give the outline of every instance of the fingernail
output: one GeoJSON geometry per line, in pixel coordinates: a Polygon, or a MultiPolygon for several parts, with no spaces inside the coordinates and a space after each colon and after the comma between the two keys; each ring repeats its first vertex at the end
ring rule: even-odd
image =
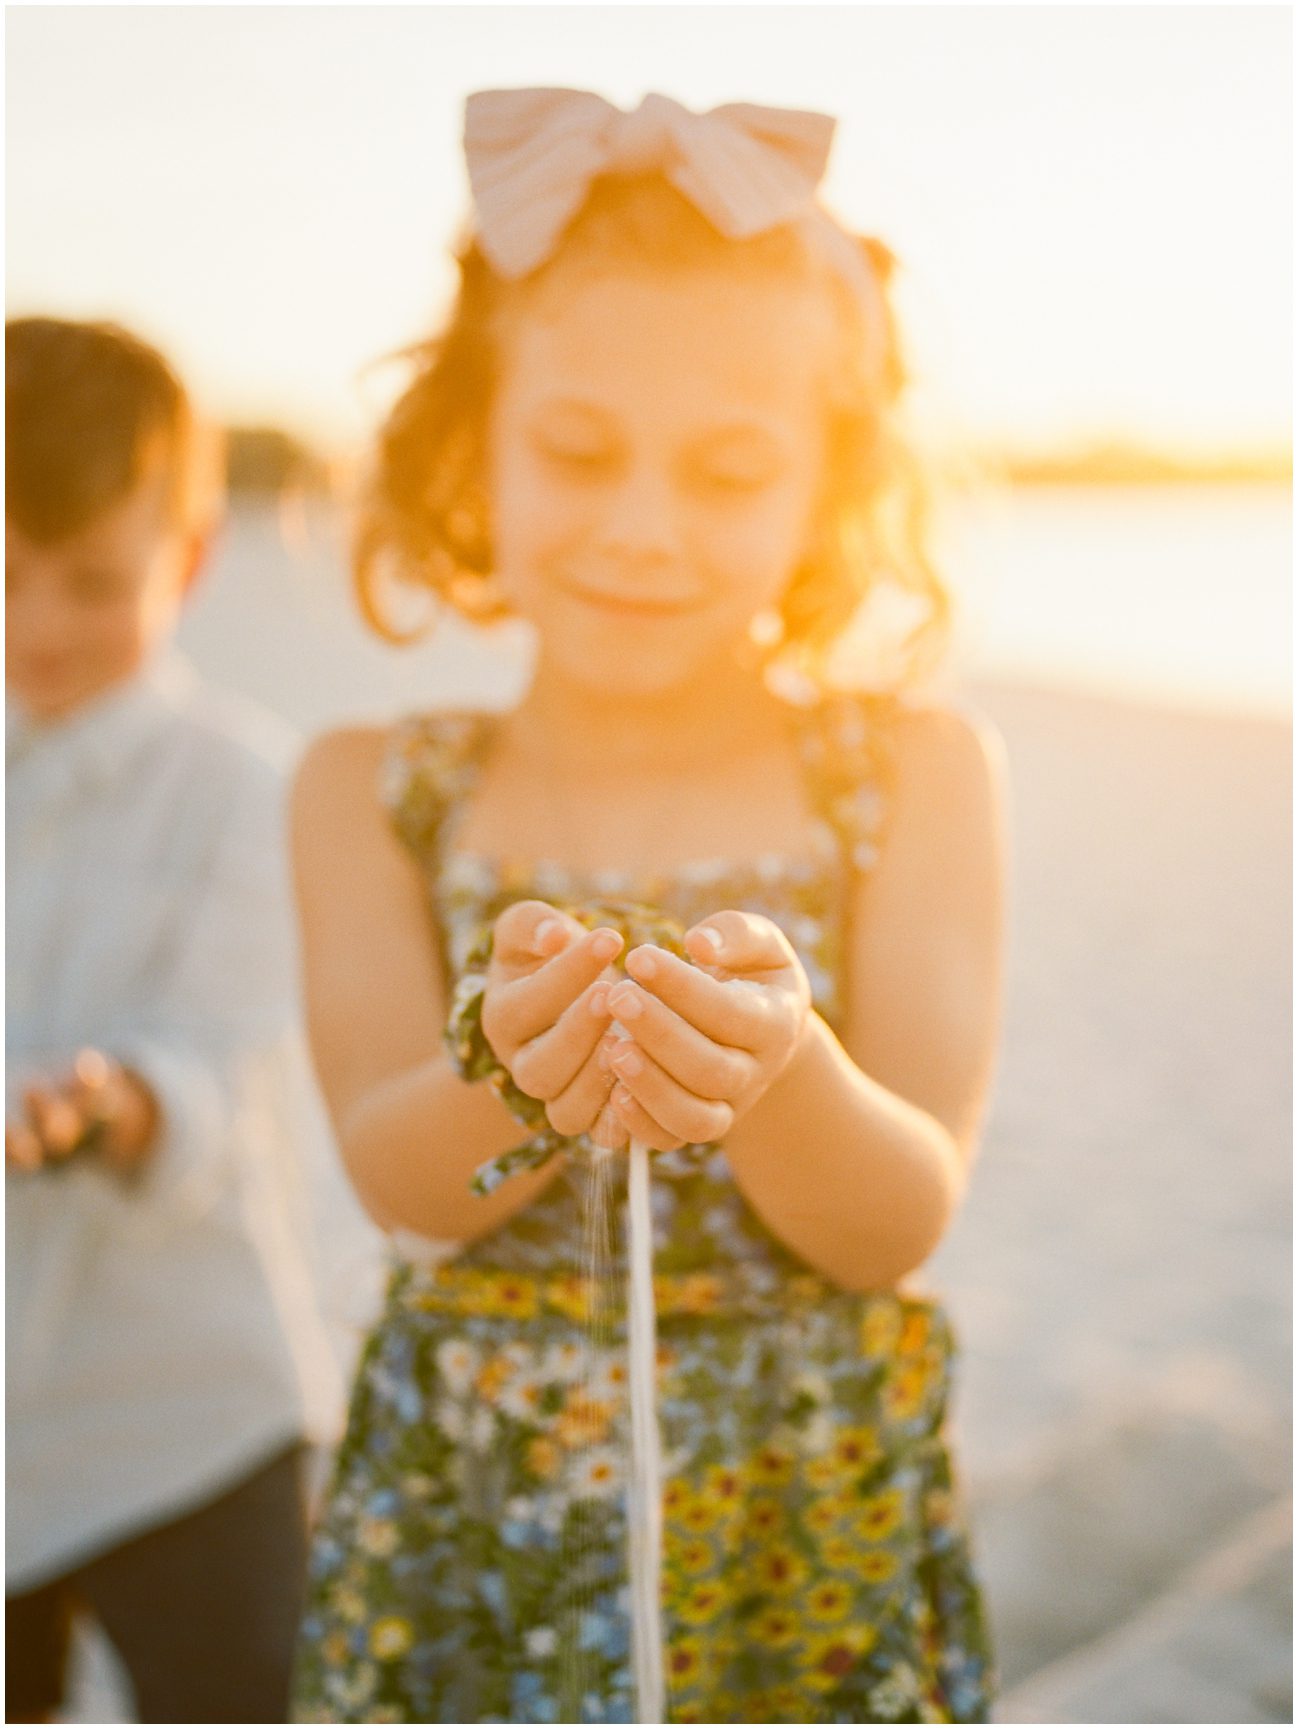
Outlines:
{"type": "Polygon", "coordinates": [[[632,1097],[628,1090],[619,1084],[613,1090],[610,1096],[610,1101],[617,1109],[624,1109],[630,1106],[632,1102],[632,1097]]]}
{"type": "Polygon", "coordinates": [[[620,1073],[633,1076],[641,1072],[643,1063],[634,1046],[629,1044],[623,1044],[613,1055],[611,1061],[614,1068],[620,1073]]]}
{"type": "Polygon", "coordinates": [[[559,920],[552,918],[545,918],[536,928],[534,939],[537,948],[541,949],[547,946],[553,933],[563,928],[559,920]]]}
{"type": "Polygon", "coordinates": [[[588,1006],[592,1016],[601,1017],[608,1014],[608,997],[609,987],[604,983],[593,988],[588,1000],[588,1006]]]}
{"type": "Polygon", "coordinates": [[[620,1019],[634,1019],[642,1013],[642,1003],[638,993],[634,988],[624,986],[610,994],[608,1001],[610,1007],[620,1019]]]}
{"type": "Polygon", "coordinates": [[[628,971],[639,979],[646,980],[654,976],[657,969],[657,964],[651,949],[647,947],[640,947],[633,951],[627,958],[626,966],[628,971]]]}
{"type": "Polygon", "coordinates": [[[703,926],[694,934],[698,939],[708,945],[712,950],[714,954],[719,954],[724,945],[724,940],[720,932],[709,926],[703,926]]]}
{"type": "Polygon", "coordinates": [[[619,951],[622,945],[622,940],[615,932],[607,931],[599,931],[594,935],[591,945],[591,951],[595,958],[602,960],[609,960],[619,951]]]}

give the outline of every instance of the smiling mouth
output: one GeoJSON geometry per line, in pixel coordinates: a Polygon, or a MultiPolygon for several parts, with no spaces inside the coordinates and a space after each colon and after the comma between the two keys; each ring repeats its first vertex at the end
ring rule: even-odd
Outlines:
{"type": "Polygon", "coordinates": [[[608,594],[584,588],[568,587],[568,593],[585,604],[611,614],[645,617],[666,617],[679,616],[697,610],[698,603],[693,600],[681,600],[608,594]]]}

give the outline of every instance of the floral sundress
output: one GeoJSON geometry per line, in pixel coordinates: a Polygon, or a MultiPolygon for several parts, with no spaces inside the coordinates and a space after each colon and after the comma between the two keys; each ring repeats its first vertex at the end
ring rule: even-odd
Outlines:
{"type": "MultiPolygon", "coordinates": [[[[943,1432],[955,1346],[949,1321],[934,1298],[889,1290],[857,1295],[830,1284],[782,1244],[747,1203],[716,1143],[653,1156],[658,1409],[664,1457],[662,1606],[668,1722],[986,1722],[993,1688],[989,1643],[943,1432]]],[[[548,1189],[489,1236],[447,1257],[394,1255],[384,1308],[362,1351],[347,1426],[316,1538],[298,1661],[295,1716],[300,1722],[634,1722],[626,1527],[627,1397],[624,1308],[604,1293],[605,1329],[592,1335],[577,1165],[565,1159],[548,1189]]],[[[819,827],[813,855],[700,862],[649,880],[490,860],[454,848],[454,829],[493,732],[490,715],[418,715],[394,728],[380,792],[425,874],[448,994],[485,923],[519,897],[568,900],[632,894],[689,924],[725,906],[760,911],[779,923],[802,959],[819,1013],[842,1026],[848,884],[873,862],[887,810],[889,697],[831,696],[790,710],[819,827]]]]}

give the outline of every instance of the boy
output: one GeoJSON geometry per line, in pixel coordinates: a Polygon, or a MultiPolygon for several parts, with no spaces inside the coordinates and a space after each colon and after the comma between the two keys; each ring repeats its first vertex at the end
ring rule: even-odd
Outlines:
{"type": "Polygon", "coordinates": [[[71,1610],[87,1605],[122,1655],[143,1721],[284,1721],[304,1562],[303,1443],[328,1432],[336,1413],[336,1369],[287,1207],[284,1114],[292,1073],[295,973],[281,831],[284,743],[269,718],[206,689],[169,640],[208,548],[217,488],[186,393],[158,353],[119,328],[32,317],[6,325],[8,989],[7,1224],[8,1383],[7,1720],[44,1718],[60,1706],[71,1610]]]}

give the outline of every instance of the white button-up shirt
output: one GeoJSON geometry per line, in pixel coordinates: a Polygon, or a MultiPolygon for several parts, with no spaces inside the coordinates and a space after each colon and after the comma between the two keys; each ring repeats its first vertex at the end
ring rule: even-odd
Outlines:
{"type": "Polygon", "coordinates": [[[7,708],[7,1095],[12,1116],[32,1075],[66,1068],[81,1045],[96,1046],[140,1071],[161,1102],[160,1138],[145,1168],[124,1180],[87,1161],[7,1177],[7,1585],[25,1590],[130,1536],[202,1503],[296,1437],[329,1438],[336,1430],[341,1392],[337,1362],[318,1311],[304,1238],[305,1192],[294,1131],[302,1085],[296,958],[285,844],[285,775],[295,741],[271,716],[207,687],[180,653],[168,647],[141,673],[58,722],[39,724],[7,708]]]}

